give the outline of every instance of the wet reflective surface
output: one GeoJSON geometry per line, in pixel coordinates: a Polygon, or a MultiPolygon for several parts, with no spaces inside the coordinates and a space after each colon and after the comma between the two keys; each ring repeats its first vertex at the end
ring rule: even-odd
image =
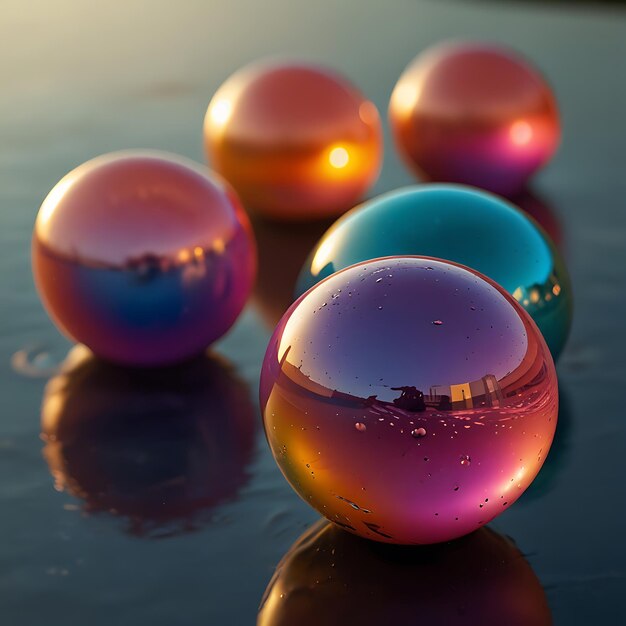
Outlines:
{"type": "Polygon", "coordinates": [[[136,365],[154,365],[175,362],[198,354],[230,328],[242,309],[251,290],[256,268],[255,249],[248,220],[231,188],[187,159],[156,152],[125,152],[99,157],[72,171],[53,188],[39,211],[33,237],[33,267],[37,287],[50,316],[66,335],[90,347],[97,355],[115,362],[136,365]]]}
{"type": "Polygon", "coordinates": [[[512,540],[487,529],[481,529],[468,536],[450,543],[427,547],[407,548],[374,544],[353,536],[327,522],[319,522],[299,538],[279,563],[262,601],[257,626],[294,626],[361,624],[365,626],[378,626],[385,623],[405,625],[420,623],[431,625],[462,626],[477,624],[484,626],[548,626],[553,623],[544,592],[534,572],[512,540]]]}
{"type": "MultiPolygon", "coordinates": [[[[576,309],[571,335],[558,363],[560,399],[558,428],[547,460],[529,489],[487,527],[501,535],[513,537],[543,588],[556,626],[622,626],[626,621],[623,593],[626,557],[622,464],[626,431],[624,412],[626,285],[623,138],[626,84],[612,76],[626,44],[623,9],[565,3],[425,1],[387,3],[371,0],[303,2],[238,0],[218,4],[195,0],[174,5],[158,0],[132,0],[124,4],[124,20],[118,4],[4,0],[0,22],[4,88],[0,100],[0,394],[0,612],[9,626],[197,626],[201,624],[254,625],[261,600],[279,560],[320,515],[296,496],[274,462],[262,429],[258,426],[248,478],[232,496],[196,514],[194,532],[130,534],[128,517],[86,512],[85,501],[67,491],[57,492],[43,453],[40,412],[47,380],[15,373],[10,362],[15,353],[35,363],[38,375],[63,359],[70,347],[44,312],[32,282],[29,239],[41,201],[63,175],[95,154],[132,147],[164,149],[204,162],[201,126],[210,97],[233,71],[257,57],[285,53],[336,67],[384,112],[395,82],[409,59],[436,42],[459,34],[508,44],[532,59],[553,84],[563,115],[563,145],[554,159],[533,178],[533,192],[547,202],[561,229],[561,237],[573,283],[576,309]]],[[[260,368],[271,330],[255,295],[231,330],[213,348],[231,364],[256,407],[260,368]]],[[[382,176],[370,194],[377,195],[415,182],[388,142],[382,176]]],[[[467,586],[481,576],[468,565],[467,586]]],[[[273,262],[279,266],[280,244],[276,242],[273,262]]]]}
{"type": "Polygon", "coordinates": [[[330,520],[359,535],[381,541],[405,544],[442,542],[470,532],[499,515],[519,497],[539,471],[552,442],[558,410],[558,390],[553,362],[539,331],[511,297],[500,288],[471,271],[452,264],[421,257],[392,257],[354,265],[329,277],[297,301],[282,318],[269,344],[261,376],[261,406],[267,438],[282,472],[302,498],[330,520]]]}
{"type": "Polygon", "coordinates": [[[558,207],[555,207],[551,199],[540,194],[531,189],[526,189],[520,193],[515,195],[510,199],[513,204],[521,209],[538,223],[548,235],[551,240],[562,255],[567,256],[565,226],[559,215],[558,207]]]}
{"type": "Polygon", "coordinates": [[[129,370],[101,362],[82,346],[77,346],[69,354],[60,373],[46,385],[42,406],[42,437],[45,442],[43,453],[57,490],[65,490],[84,501],[84,510],[91,513],[103,511],[128,519],[128,531],[134,534],[163,536],[194,530],[215,506],[235,497],[248,480],[258,422],[255,408],[248,396],[246,386],[223,358],[203,356],[176,368],[149,370],[129,370]]]}
{"type": "Polygon", "coordinates": [[[565,344],[572,321],[572,293],[569,276],[561,255],[546,235],[514,206],[501,199],[474,189],[452,185],[430,185],[410,187],[386,194],[365,203],[336,222],[322,238],[307,260],[298,279],[297,294],[302,293],[323,278],[340,269],[365,260],[392,255],[415,254],[447,259],[471,267],[494,280],[508,291],[530,314],[541,330],[555,359],[559,356],[565,344]]]}
{"type": "Polygon", "coordinates": [[[294,294],[298,275],[308,255],[328,228],[333,224],[333,218],[302,223],[291,223],[270,221],[257,218],[252,221],[258,248],[259,271],[253,294],[253,300],[270,330],[274,329],[279,320],[295,299],[294,294]]]}
{"type": "Polygon", "coordinates": [[[239,70],[220,87],[209,104],[204,125],[205,148],[212,166],[234,186],[249,209],[270,217],[288,220],[304,220],[338,215],[353,206],[378,177],[382,158],[382,131],[378,110],[349,81],[332,70],[315,64],[275,60],[256,63],[239,70]]]}
{"type": "Polygon", "coordinates": [[[539,73],[515,51],[491,43],[469,42],[450,42],[440,44],[421,53],[404,71],[394,89],[389,106],[389,116],[396,144],[416,173],[429,180],[471,184],[505,195],[517,193],[522,189],[528,178],[552,156],[559,142],[560,130],[558,109],[552,90],[539,73]]]}

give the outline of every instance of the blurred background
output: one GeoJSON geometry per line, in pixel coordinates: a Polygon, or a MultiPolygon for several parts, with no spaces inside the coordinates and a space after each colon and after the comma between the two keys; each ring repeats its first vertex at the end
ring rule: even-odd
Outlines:
{"type": "MultiPolygon", "coordinates": [[[[273,462],[262,433],[257,399],[258,373],[269,335],[288,299],[301,263],[327,223],[275,228],[256,224],[261,268],[255,295],[235,327],[207,356],[184,371],[163,372],[131,382],[74,349],[56,332],[37,299],[30,270],[30,238],[36,213],[47,192],[66,172],[95,155],[124,148],[152,148],[173,151],[203,162],[202,120],[212,93],[235,69],[261,56],[284,55],[324,63],[346,74],[385,114],[390,93],[401,71],[419,51],[445,38],[481,39],[506,43],[530,58],[552,84],[561,107],[563,138],[558,155],[534,179],[524,207],[548,230],[565,254],[573,281],[576,313],[570,341],[558,365],[563,406],[554,447],[539,477],[519,502],[489,526],[498,533],[512,537],[546,593],[554,624],[624,624],[626,616],[623,600],[626,551],[621,532],[626,509],[621,468],[626,451],[622,388],[626,377],[626,295],[626,185],[624,149],[626,138],[626,11],[621,3],[325,0],[314,2],[279,0],[81,2],[77,0],[2,1],[0,5],[0,275],[0,392],[3,398],[0,422],[0,616],[6,625],[143,624],[252,624],[276,564],[317,516],[294,495],[273,462]],[[215,423],[214,414],[229,415],[229,429],[215,423]]],[[[386,120],[384,170],[371,195],[414,182],[393,149],[386,120]]]]}

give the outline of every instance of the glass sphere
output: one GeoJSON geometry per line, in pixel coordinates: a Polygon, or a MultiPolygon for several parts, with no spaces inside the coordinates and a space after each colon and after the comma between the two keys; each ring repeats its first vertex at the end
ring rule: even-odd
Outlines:
{"type": "Polygon", "coordinates": [[[471,532],[500,514],[518,498],[538,473],[552,442],[557,419],[558,391],[554,365],[545,341],[529,316],[505,290],[475,271],[448,262],[421,257],[388,257],[351,266],[328,277],[295,302],[279,323],[269,343],[261,374],[260,397],[265,430],[271,450],[283,474],[301,497],[330,520],[359,535],[384,542],[418,544],[442,542],[471,532]]]}
{"type": "Polygon", "coordinates": [[[452,185],[422,185],[394,191],[364,203],[337,221],[324,235],[305,263],[298,280],[297,293],[301,294],[321,279],[340,269],[368,259],[397,255],[424,255],[450,260],[470,267],[487,276],[502,286],[526,309],[542,332],[555,361],[566,343],[572,319],[572,293],[568,274],[561,255],[549,238],[537,223],[511,204],[491,194],[467,187],[452,185]]]}
{"type": "Polygon", "coordinates": [[[407,67],[394,88],[389,105],[389,117],[396,144],[410,167],[420,176],[429,180],[465,183],[506,195],[519,192],[533,173],[551,158],[558,145],[560,133],[559,115],[554,95],[543,77],[523,59],[510,50],[492,43],[443,43],[422,53],[407,67]]]}
{"type": "Polygon", "coordinates": [[[248,209],[270,217],[288,220],[304,220],[338,215],[352,207],[375,181],[380,170],[382,155],[382,134],[377,108],[343,77],[328,69],[310,64],[287,62],[265,62],[251,65],[239,70],[220,87],[210,102],[204,122],[205,147],[212,166],[234,186],[248,209]]]}
{"type": "Polygon", "coordinates": [[[261,602],[257,626],[331,626],[353,624],[364,626],[380,626],[384,624],[403,626],[411,624],[458,626],[549,626],[553,623],[545,594],[533,570],[513,541],[487,528],[448,544],[413,548],[378,545],[366,542],[325,521],[320,521],[300,537],[280,562],[261,602]]]}
{"type": "Polygon", "coordinates": [[[64,333],[106,360],[131,365],[158,365],[179,361],[199,353],[231,327],[251,292],[256,269],[255,245],[248,219],[229,186],[189,160],[157,152],[124,152],[109,154],[87,162],[65,176],[49,193],[37,216],[33,239],[33,268],[37,289],[51,318],[64,333]]]}
{"type": "Polygon", "coordinates": [[[45,442],[44,454],[57,488],[84,500],[87,512],[112,512],[129,520],[129,531],[135,534],[183,532],[206,520],[208,511],[233,497],[248,479],[247,466],[253,457],[257,418],[246,385],[236,375],[228,363],[217,357],[204,355],[171,368],[129,370],[98,360],[83,346],[76,346],[69,354],[60,373],[47,384],[42,405],[42,437],[45,442]]]}

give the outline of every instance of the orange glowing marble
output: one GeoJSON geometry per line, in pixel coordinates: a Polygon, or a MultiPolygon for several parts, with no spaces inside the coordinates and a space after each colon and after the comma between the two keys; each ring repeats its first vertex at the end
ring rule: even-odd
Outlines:
{"type": "Polygon", "coordinates": [[[389,107],[389,118],[396,144],[408,164],[419,176],[428,180],[464,183],[477,186],[505,195],[518,193],[531,175],[551,158],[558,145],[560,133],[559,115],[554,95],[543,77],[523,59],[507,49],[493,44],[479,43],[447,43],[432,48],[417,57],[402,74],[393,91],[389,107]]]}
{"type": "Polygon", "coordinates": [[[216,92],[209,105],[204,123],[205,149],[213,167],[233,185],[249,209],[272,218],[290,220],[304,220],[341,214],[358,201],[377,178],[382,160],[382,134],[377,108],[343,77],[328,69],[310,64],[287,62],[265,62],[248,66],[233,74],[216,92]]]}

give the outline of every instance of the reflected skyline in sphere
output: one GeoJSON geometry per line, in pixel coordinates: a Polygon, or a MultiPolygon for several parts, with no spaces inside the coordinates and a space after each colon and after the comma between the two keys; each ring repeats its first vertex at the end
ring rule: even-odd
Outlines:
{"type": "Polygon", "coordinates": [[[116,363],[139,366],[159,366],[181,361],[201,353],[232,326],[243,308],[253,285],[256,268],[255,246],[249,221],[231,187],[206,169],[182,157],[154,151],[129,151],[109,154],[88,161],[65,176],[49,193],[38,213],[32,240],[33,271],[38,292],[51,319],[68,338],[86,345],[100,357],[116,363]]]}
{"type": "Polygon", "coordinates": [[[283,317],[270,341],[262,369],[260,395],[266,434],[276,461],[294,490],[321,514],[354,533],[379,541],[409,544],[436,543],[466,534],[497,516],[519,497],[539,471],[551,444],[557,420],[558,396],[556,373],[548,348],[532,320],[502,288],[470,269],[435,259],[419,257],[390,257],[362,263],[333,274],[301,297],[283,317]]]}

